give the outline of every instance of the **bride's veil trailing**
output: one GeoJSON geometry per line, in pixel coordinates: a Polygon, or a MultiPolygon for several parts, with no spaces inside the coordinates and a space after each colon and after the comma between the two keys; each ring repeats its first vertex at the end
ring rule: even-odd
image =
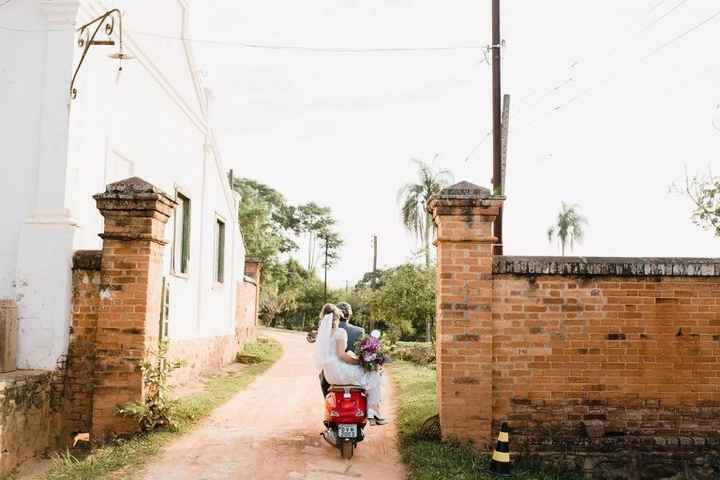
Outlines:
{"type": "Polygon", "coordinates": [[[315,352],[315,366],[321,371],[330,358],[332,344],[331,339],[331,335],[333,323],[333,314],[329,313],[322,318],[319,326],[315,344],[316,347],[315,352]]]}

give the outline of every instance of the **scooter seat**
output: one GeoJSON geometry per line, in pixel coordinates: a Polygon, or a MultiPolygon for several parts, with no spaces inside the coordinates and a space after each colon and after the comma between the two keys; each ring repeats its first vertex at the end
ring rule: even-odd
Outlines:
{"type": "Polygon", "coordinates": [[[359,385],[331,385],[330,387],[330,391],[343,391],[347,390],[354,391],[365,391],[365,388],[359,385]]]}

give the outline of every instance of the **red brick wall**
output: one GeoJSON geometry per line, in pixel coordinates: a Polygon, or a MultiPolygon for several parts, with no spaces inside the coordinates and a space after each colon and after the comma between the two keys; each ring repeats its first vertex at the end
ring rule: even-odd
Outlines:
{"type": "Polygon", "coordinates": [[[244,343],[255,338],[257,325],[259,287],[253,282],[246,281],[238,283],[237,288],[236,313],[236,337],[238,344],[241,349],[244,343]]]}
{"type": "Polygon", "coordinates": [[[184,360],[184,366],[173,372],[171,381],[174,386],[181,385],[193,379],[198,375],[210,370],[216,369],[233,361],[237,353],[241,351],[246,342],[253,340],[256,336],[257,302],[258,289],[254,281],[245,281],[238,283],[236,290],[235,335],[179,340],[172,340],[169,345],[169,359],[174,360],[184,360]]]}
{"type": "Polygon", "coordinates": [[[700,478],[720,478],[720,259],[635,258],[493,257],[494,237],[490,228],[504,199],[482,188],[463,181],[434,195],[427,205],[437,229],[437,382],[438,408],[443,436],[473,441],[483,451],[493,444],[500,422],[509,422],[513,451],[538,454],[592,474],[594,478],[663,479],[690,470],[700,478]]]}
{"type": "Polygon", "coordinates": [[[100,265],[102,256],[100,251],[77,251],[73,259],[72,284],[72,324],[66,365],[65,396],[68,400],[64,406],[65,433],[69,442],[71,434],[91,432],[92,421],[97,325],[100,301],[99,296],[101,281],[100,265]]]}
{"type": "Polygon", "coordinates": [[[547,438],[547,430],[553,430],[555,436],[576,437],[578,431],[597,437],[619,436],[678,437],[718,437],[720,430],[720,277],[577,277],[557,275],[496,275],[493,282],[494,353],[493,362],[493,416],[496,423],[507,419],[517,433],[514,440],[540,443],[547,438]]]}
{"type": "Polygon", "coordinates": [[[195,379],[200,374],[215,370],[234,361],[238,348],[238,343],[233,335],[202,338],[175,340],[171,340],[169,344],[168,356],[172,361],[183,360],[183,366],[171,373],[171,386],[178,386],[195,379]]]}

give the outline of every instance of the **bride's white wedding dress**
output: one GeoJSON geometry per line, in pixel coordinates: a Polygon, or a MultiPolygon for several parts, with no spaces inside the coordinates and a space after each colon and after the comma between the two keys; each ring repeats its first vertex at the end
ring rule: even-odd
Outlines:
{"type": "Polygon", "coordinates": [[[379,407],[382,395],[382,376],[377,372],[367,372],[362,366],[346,363],[337,356],[337,342],[341,342],[343,352],[347,349],[347,332],[341,328],[329,329],[321,327],[318,333],[318,337],[322,334],[326,335],[326,339],[317,338],[319,342],[327,342],[324,347],[319,345],[319,351],[323,351],[318,356],[320,361],[318,366],[322,368],[326,379],[330,384],[341,385],[358,385],[365,388],[368,398],[368,408],[376,412],[379,407]]]}

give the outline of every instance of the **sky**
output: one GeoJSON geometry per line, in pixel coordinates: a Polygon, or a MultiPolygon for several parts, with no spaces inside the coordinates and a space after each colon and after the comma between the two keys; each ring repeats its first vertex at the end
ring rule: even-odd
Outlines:
{"type": "MultiPolygon", "coordinates": [[[[227,166],[238,175],[259,180],[282,192],[290,203],[315,202],[332,207],[345,241],[341,262],[329,274],[330,284],[338,288],[356,282],[372,265],[371,236],[379,236],[378,264],[382,268],[411,260],[420,246],[402,227],[396,197],[399,186],[416,178],[411,158],[434,160],[435,167],[452,170],[456,181],[464,180],[489,187],[491,175],[491,144],[488,137],[491,119],[491,72],[480,47],[490,43],[491,0],[315,0],[311,2],[280,0],[193,2],[192,27],[195,51],[215,98],[211,118],[227,166]],[[463,47],[451,50],[349,53],[242,47],[239,43],[336,49],[463,47]]],[[[577,204],[588,221],[585,240],[571,254],[594,256],[718,256],[719,239],[690,222],[690,201],[668,190],[688,170],[691,174],[720,169],[720,115],[720,62],[712,57],[720,39],[720,7],[715,0],[606,0],[602,2],[507,0],[503,2],[503,90],[512,96],[505,218],[505,253],[509,255],[559,255],[558,245],[548,243],[546,233],[564,202],[577,204]]]]}

